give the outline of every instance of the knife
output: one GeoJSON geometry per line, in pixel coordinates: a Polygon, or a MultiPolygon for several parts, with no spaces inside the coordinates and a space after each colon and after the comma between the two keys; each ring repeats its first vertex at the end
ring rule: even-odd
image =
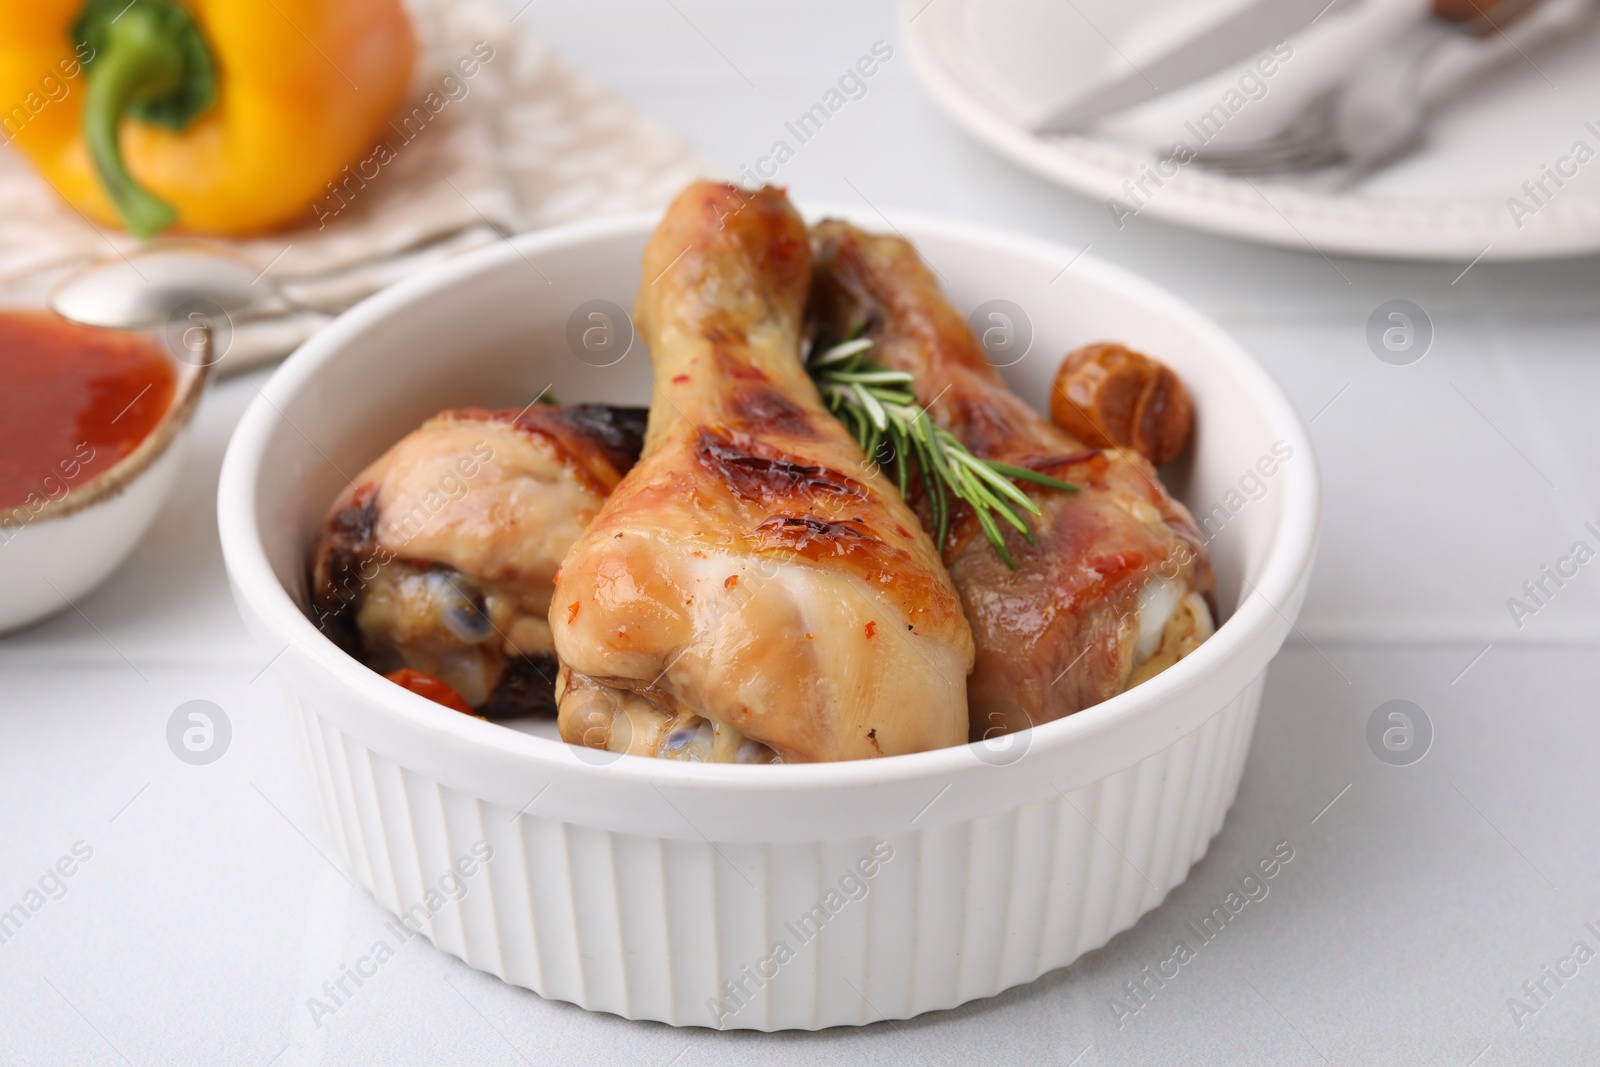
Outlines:
{"type": "Polygon", "coordinates": [[[1055,109],[1032,128],[1036,134],[1071,133],[1097,119],[1183,87],[1285,39],[1288,35],[1316,21],[1341,0],[1258,0],[1129,74],[1055,109]]]}

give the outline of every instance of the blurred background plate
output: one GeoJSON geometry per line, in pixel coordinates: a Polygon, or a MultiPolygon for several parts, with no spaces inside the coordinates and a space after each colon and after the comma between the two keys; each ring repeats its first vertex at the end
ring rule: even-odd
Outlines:
{"type": "MultiPolygon", "coordinates": [[[[1135,208],[1140,215],[1249,240],[1326,253],[1423,260],[1513,260],[1572,256],[1600,251],[1600,159],[1565,165],[1577,174],[1530,196],[1523,183],[1539,181],[1581,142],[1600,156],[1600,14],[1589,0],[1552,0],[1542,18],[1482,47],[1475,62],[1466,44],[1441,61],[1424,86],[1437,105],[1425,147],[1347,193],[1330,191],[1323,176],[1232,179],[1189,163],[1144,196],[1129,189],[1162,156],[1160,130],[1182,128],[1174,119],[1203,112],[1237,77],[1232,70],[1102,124],[1080,137],[1038,137],[1028,127],[1051,107],[1120,75],[1199,32],[1242,5],[1238,0],[1077,0],[1060,5],[1037,0],[904,0],[900,18],[917,76],[939,106],[978,141],[1023,167],[1086,197],[1135,208]]],[[[1421,16],[1421,0],[1367,0],[1292,38],[1297,56],[1267,97],[1242,109],[1229,135],[1261,136],[1267,123],[1347,69],[1354,39],[1421,16]]]]}

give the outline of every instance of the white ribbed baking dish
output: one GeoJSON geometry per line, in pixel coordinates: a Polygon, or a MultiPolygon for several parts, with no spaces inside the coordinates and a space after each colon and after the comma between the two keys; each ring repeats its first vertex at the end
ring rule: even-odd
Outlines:
{"type": "MultiPolygon", "coordinates": [[[[461,405],[521,406],[550,385],[561,400],[648,401],[650,367],[641,343],[610,367],[576,357],[565,340],[573,311],[597,298],[630,308],[653,216],[633,216],[541,232],[484,250],[372,297],[306,344],[266,384],[229,445],[218,498],[226,567],[243,617],[277,665],[336,854],[387,909],[412,913],[436,946],[508,981],[592,1009],[683,1025],[806,1029],[906,1017],[992,995],[1077,959],[1155,908],[1205,852],[1236,792],[1260,700],[1263,673],[1297,616],[1314,558],[1319,496],[1311,444],[1293,408],[1265,372],[1215,325],[1149,284],[1060,246],[975,227],[900,215],[894,221],[932,263],[962,311],[999,298],[1024,308],[1033,336],[1026,358],[1004,370],[1014,387],[1041,406],[1060,355],[1083,342],[1115,338],[1157,355],[1179,370],[1196,399],[1197,444],[1169,482],[1216,534],[1212,544],[1224,623],[1206,645],[1162,675],[1109,702],[1006,741],[875,761],[804,766],[711,766],[603,755],[445,710],[373,675],[321,636],[304,614],[306,553],[316,521],[350,475],[438,408],[461,405]],[[428,892],[481,839],[493,852],[451,901],[428,892]]],[[[872,229],[882,218],[837,210],[872,229]]]]}

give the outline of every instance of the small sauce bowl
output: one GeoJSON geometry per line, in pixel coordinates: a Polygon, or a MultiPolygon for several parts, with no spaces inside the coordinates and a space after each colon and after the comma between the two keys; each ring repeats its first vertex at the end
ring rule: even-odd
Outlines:
{"type": "Polygon", "coordinates": [[[185,433],[209,375],[206,336],[180,358],[172,353],[156,331],[114,331],[76,324],[49,312],[0,310],[0,633],[22,627],[68,607],[103,582],[129,554],[151,524],[177,479],[185,433]]]}

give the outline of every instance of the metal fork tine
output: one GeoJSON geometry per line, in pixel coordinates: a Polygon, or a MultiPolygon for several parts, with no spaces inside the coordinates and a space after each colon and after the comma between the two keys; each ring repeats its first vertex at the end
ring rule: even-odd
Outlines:
{"type": "Polygon", "coordinates": [[[1339,162],[1343,157],[1343,150],[1335,140],[1326,140],[1270,153],[1244,154],[1228,157],[1215,157],[1197,156],[1195,161],[1208,168],[1233,175],[1258,175],[1313,170],[1339,162]]]}
{"type": "Polygon", "coordinates": [[[1228,146],[1198,152],[1194,161],[1205,167],[1233,175],[1257,175],[1316,169],[1338,161],[1343,155],[1333,126],[1337,98],[1336,91],[1330,90],[1310,100],[1298,115],[1277,134],[1252,143],[1228,146]]]}
{"type": "Polygon", "coordinates": [[[1267,143],[1199,152],[1196,160],[1207,166],[1224,165],[1248,165],[1257,164],[1268,165],[1279,160],[1293,158],[1318,150],[1328,143],[1327,138],[1300,138],[1295,140],[1267,143]]]}
{"type": "Polygon", "coordinates": [[[1215,159],[1201,159],[1202,165],[1239,167],[1255,169],[1291,166],[1301,160],[1314,160],[1338,154],[1339,150],[1336,144],[1328,141],[1310,142],[1273,151],[1215,159]]]}
{"type": "Polygon", "coordinates": [[[1341,162],[1344,157],[1340,150],[1324,148],[1316,152],[1274,161],[1250,161],[1228,164],[1205,164],[1208,168],[1227,175],[1239,177],[1266,176],[1314,171],[1341,162]]]}

